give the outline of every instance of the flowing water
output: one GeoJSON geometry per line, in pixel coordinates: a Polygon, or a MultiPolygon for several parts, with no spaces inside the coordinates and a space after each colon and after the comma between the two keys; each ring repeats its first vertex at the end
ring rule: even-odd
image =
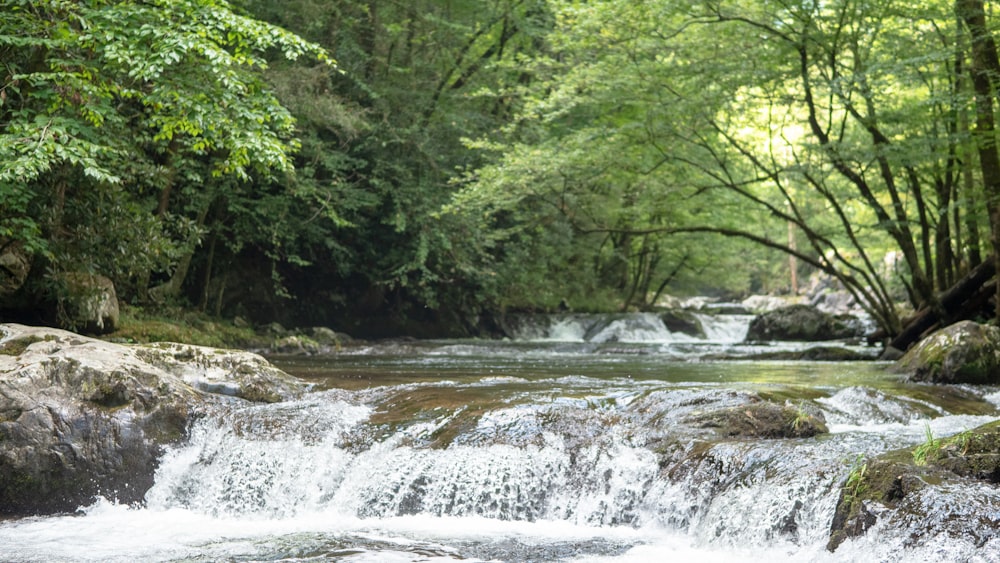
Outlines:
{"type": "Polygon", "coordinates": [[[743,345],[746,318],[707,318],[704,338],[672,334],[650,316],[634,315],[595,324],[588,318],[568,316],[528,328],[514,341],[405,342],[352,347],[330,356],[273,359],[282,368],[314,383],[316,389],[300,400],[278,404],[233,406],[210,413],[191,427],[189,440],[167,452],[143,506],[122,506],[108,498],[72,514],[0,522],[0,561],[564,561],[571,562],[708,561],[1000,561],[1000,494],[994,485],[972,484],[946,497],[932,492],[912,496],[910,512],[883,520],[864,537],[846,542],[832,554],[825,547],[839,488],[864,456],[921,443],[929,431],[940,438],[996,419],[1000,388],[931,387],[904,383],[878,363],[761,362],[713,357],[737,357],[768,348],[743,345]],[[697,422],[701,414],[763,400],[792,404],[803,412],[822,414],[832,432],[813,438],[771,440],[726,438],[697,422]],[[970,535],[968,521],[980,522],[983,532],[970,535]]]}

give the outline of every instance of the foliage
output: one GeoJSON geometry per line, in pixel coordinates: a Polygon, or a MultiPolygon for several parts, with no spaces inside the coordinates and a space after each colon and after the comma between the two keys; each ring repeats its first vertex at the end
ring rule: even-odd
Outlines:
{"type": "Polygon", "coordinates": [[[847,479],[845,482],[843,489],[846,495],[854,499],[861,499],[867,492],[866,476],[868,471],[868,463],[860,453],[853,462],[847,479]]]}
{"type": "Polygon", "coordinates": [[[211,318],[205,315],[175,308],[147,309],[135,307],[125,307],[122,311],[119,327],[116,331],[105,338],[113,341],[131,343],[174,342],[216,347],[237,348],[252,348],[261,346],[262,340],[251,328],[241,328],[231,323],[211,318]]]}
{"type": "Polygon", "coordinates": [[[300,0],[282,4],[266,1],[246,2],[247,7],[261,18],[297,30],[336,53],[342,74],[317,73],[314,67],[297,63],[274,65],[268,75],[280,97],[298,119],[302,148],[296,159],[297,175],[278,180],[282,188],[299,192],[324,205],[324,211],[301,232],[289,213],[281,220],[282,230],[295,232],[281,248],[304,259],[300,264],[279,263],[280,277],[286,281],[289,294],[314,296],[309,323],[334,315],[410,317],[441,309],[474,315],[493,299],[495,272],[486,240],[474,221],[436,214],[452,194],[455,170],[481,163],[481,156],[468,152],[459,140],[465,135],[478,135],[504,123],[509,103],[498,95],[523,77],[515,62],[535,45],[544,24],[543,3],[537,0],[473,1],[455,3],[417,2],[402,5],[367,1],[335,3],[300,0]]]}
{"type": "Polygon", "coordinates": [[[791,292],[791,274],[825,273],[853,294],[889,335],[900,329],[899,298],[916,308],[936,306],[936,295],[982,260],[982,231],[1000,224],[995,189],[1000,180],[989,96],[995,77],[988,65],[992,25],[979,0],[944,3],[893,0],[800,2],[714,0],[710,2],[530,0],[412,1],[128,0],[5,0],[0,5],[0,243],[19,240],[34,258],[35,295],[44,294],[61,271],[94,271],[110,276],[127,302],[187,303],[214,314],[315,325],[346,317],[385,320],[387,333],[413,320],[471,331],[480,313],[492,309],[649,309],[665,294],[791,292]]]}
{"type": "MultiPolygon", "coordinates": [[[[548,37],[552,48],[524,63],[541,78],[521,90],[523,104],[498,137],[475,139],[469,146],[495,156],[494,162],[472,172],[448,210],[486,219],[482,228],[490,230],[490,217],[518,214],[519,223],[529,225],[536,220],[525,209],[567,221],[580,236],[601,233],[613,238],[615,253],[595,259],[605,268],[613,261],[628,265],[617,284],[626,300],[634,287],[649,289],[640,279],[648,270],[634,246],[655,238],[659,249],[678,234],[696,232],[742,239],[791,255],[840,281],[890,334],[900,329],[895,296],[882,258],[902,264],[902,280],[914,308],[930,303],[978,254],[978,223],[984,212],[975,192],[961,190],[977,182],[972,169],[961,167],[959,155],[970,153],[969,134],[961,128],[971,94],[963,88],[961,41],[949,6],[882,0],[870,3],[836,2],[792,4],[766,1],[687,4],[650,0],[642,2],[550,2],[557,28],[548,37]]],[[[661,280],[676,264],[661,264],[661,280]]]]}
{"type": "Polygon", "coordinates": [[[262,80],[266,52],[277,51],[290,60],[305,56],[327,61],[324,51],[288,32],[238,14],[227,2],[220,0],[51,2],[7,1],[0,12],[0,53],[5,61],[0,92],[0,238],[21,240],[32,254],[46,258],[56,270],[100,270],[124,283],[169,268],[197,242],[202,229],[186,212],[204,194],[233,188],[234,182],[290,168],[297,143],[293,136],[293,120],[262,80]],[[167,199],[173,190],[185,196],[178,214],[168,214],[167,199]]]}
{"type": "Polygon", "coordinates": [[[919,466],[927,465],[931,461],[937,457],[942,445],[942,441],[933,437],[932,431],[929,426],[925,424],[925,432],[926,438],[923,443],[914,448],[912,454],[914,463],[919,466]]]}

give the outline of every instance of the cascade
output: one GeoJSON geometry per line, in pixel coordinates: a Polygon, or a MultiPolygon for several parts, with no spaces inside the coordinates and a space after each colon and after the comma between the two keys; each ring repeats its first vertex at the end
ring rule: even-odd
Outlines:
{"type": "MultiPolygon", "coordinates": [[[[1000,541],[988,534],[963,539],[963,525],[937,492],[914,494],[912,512],[878,522],[878,530],[828,553],[825,546],[839,490],[860,457],[919,443],[927,431],[943,437],[994,419],[1000,393],[985,393],[956,408],[953,397],[912,395],[874,364],[773,364],[672,362],[653,345],[647,354],[594,358],[583,351],[572,354],[540,344],[529,356],[520,342],[505,356],[478,357],[472,344],[444,343],[403,357],[362,354],[311,360],[329,367],[329,379],[316,381],[323,388],[298,400],[274,404],[234,404],[208,412],[192,426],[188,439],[167,450],[143,507],[118,506],[112,499],[82,509],[82,514],[0,523],[0,543],[10,561],[336,560],[351,561],[638,561],[668,557],[725,561],[761,557],[781,561],[850,561],[876,554],[879,560],[964,558],[982,549],[1000,555],[1000,541]],[[823,414],[832,432],[815,438],[773,439],[728,437],[699,421],[706,412],[745,407],[767,394],[781,396],[800,409],[823,414]],[[371,371],[377,359],[380,371],[367,386],[339,386],[338,381],[371,371]]],[[[959,517],[998,524],[996,486],[980,484],[949,498],[965,499],[959,517]]],[[[615,331],[646,327],[646,317],[628,317],[615,331]]],[[[730,325],[717,327],[719,338],[735,333],[730,325]]]]}

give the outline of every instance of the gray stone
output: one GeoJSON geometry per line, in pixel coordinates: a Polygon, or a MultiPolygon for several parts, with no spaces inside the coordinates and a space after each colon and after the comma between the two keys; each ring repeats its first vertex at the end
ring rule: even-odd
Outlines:
{"type": "Polygon", "coordinates": [[[249,353],[167,343],[154,345],[126,346],[88,338],[62,330],[8,324],[0,325],[0,513],[15,515],[39,514],[68,511],[92,502],[99,495],[125,503],[141,502],[150,485],[164,446],[182,439],[192,418],[218,404],[235,401],[277,401],[303,392],[305,384],[268,364],[262,357],[249,353]]]}
{"type": "Polygon", "coordinates": [[[812,412],[786,404],[781,405],[768,401],[758,401],[750,404],[718,410],[692,417],[689,421],[707,428],[715,428],[723,437],[786,438],[796,438],[809,437],[828,432],[822,413],[817,410],[812,412]]]}
{"type": "Polygon", "coordinates": [[[350,343],[353,339],[348,334],[337,332],[327,327],[318,326],[312,327],[309,331],[311,338],[320,345],[324,347],[329,347],[336,348],[344,344],[350,343]]]}

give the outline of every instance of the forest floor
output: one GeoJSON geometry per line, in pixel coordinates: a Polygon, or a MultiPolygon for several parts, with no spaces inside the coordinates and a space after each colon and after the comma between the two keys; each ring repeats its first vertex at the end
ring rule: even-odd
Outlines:
{"type": "Polygon", "coordinates": [[[248,349],[259,349],[267,346],[271,339],[257,333],[250,325],[238,326],[231,320],[212,317],[204,313],[178,307],[161,309],[150,311],[135,307],[126,307],[122,309],[118,328],[112,333],[102,336],[105,340],[122,343],[174,342],[221,348],[248,349]]]}

